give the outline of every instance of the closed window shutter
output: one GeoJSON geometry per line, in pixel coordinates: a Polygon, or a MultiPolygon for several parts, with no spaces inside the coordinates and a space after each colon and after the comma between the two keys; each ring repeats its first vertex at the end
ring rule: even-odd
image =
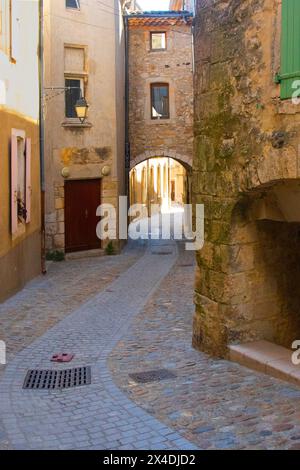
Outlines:
{"type": "Polygon", "coordinates": [[[281,85],[281,98],[284,99],[291,98],[295,90],[292,85],[296,80],[300,80],[300,0],[282,0],[282,26],[281,49],[281,69],[279,78],[281,85]]]}
{"type": "Polygon", "coordinates": [[[17,202],[18,168],[18,146],[17,135],[12,131],[11,142],[11,228],[12,234],[16,233],[18,229],[18,206],[17,202]]]}
{"type": "Polygon", "coordinates": [[[32,192],[31,183],[31,139],[27,137],[26,142],[26,223],[29,223],[31,219],[31,196],[32,192]]]}

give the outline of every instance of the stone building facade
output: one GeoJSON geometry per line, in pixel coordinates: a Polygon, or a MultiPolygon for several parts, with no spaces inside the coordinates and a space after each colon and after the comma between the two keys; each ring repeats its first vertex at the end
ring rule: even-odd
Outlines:
{"type": "Polygon", "coordinates": [[[39,2],[35,0],[28,2],[17,0],[0,0],[0,190],[0,302],[24,286],[26,282],[41,272],[41,195],[40,172],[39,115],[40,108],[39,85],[39,2]]]}
{"type": "Polygon", "coordinates": [[[193,182],[193,202],[205,203],[205,247],[197,255],[197,266],[193,342],[196,347],[219,356],[226,356],[228,345],[259,339],[264,339],[290,348],[292,342],[300,336],[299,295],[300,265],[300,107],[290,99],[299,81],[299,56],[296,51],[299,41],[300,3],[288,0],[197,0],[195,25],[195,142],[193,182]]]}
{"type": "Polygon", "coordinates": [[[129,119],[130,165],[131,169],[136,165],[149,158],[156,157],[170,157],[178,160],[190,169],[192,165],[193,143],[193,62],[192,39],[192,14],[188,12],[145,12],[128,16],[129,38],[129,119]],[[161,118],[153,115],[154,106],[152,102],[153,88],[161,86],[167,102],[167,114],[161,118]],[[158,48],[152,47],[152,37],[163,40],[162,46],[158,48]]]}
{"type": "Polygon", "coordinates": [[[100,204],[110,203],[118,210],[118,196],[125,193],[125,104],[124,100],[125,80],[125,49],[123,23],[123,2],[116,0],[104,0],[103,5],[93,1],[45,0],[44,22],[45,34],[45,97],[44,102],[45,128],[46,190],[46,242],[48,251],[84,251],[104,247],[106,242],[102,243],[96,236],[96,225],[100,218],[96,217],[96,207],[100,204]],[[63,91],[68,86],[74,90],[76,100],[76,87],[80,88],[89,105],[88,116],[84,123],[80,123],[75,115],[68,94],[73,91],[63,91]]]}

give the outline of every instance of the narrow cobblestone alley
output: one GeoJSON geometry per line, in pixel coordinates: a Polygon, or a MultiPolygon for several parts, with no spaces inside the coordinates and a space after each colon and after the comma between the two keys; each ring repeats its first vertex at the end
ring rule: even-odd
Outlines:
{"type": "MultiPolygon", "coordinates": [[[[185,251],[179,243],[152,241],[148,248],[127,248],[121,256],[72,261],[51,265],[49,277],[36,279],[26,288],[1,306],[1,328],[5,331],[9,352],[8,366],[2,371],[0,387],[2,448],[31,449],[176,449],[300,448],[300,391],[295,387],[223,360],[215,360],[191,348],[191,323],[193,308],[194,255],[185,251]],[[61,349],[76,353],[71,366],[92,365],[92,385],[61,391],[23,390],[22,385],[28,368],[49,368],[51,355],[61,349]],[[128,374],[166,368],[177,377],[148,384],[137,384],[128,374]],[[12,312],[22,318],[25,335],[23,344],[13,325],[12,312]]],[[[55,369],[64,369],[64,365],[56,365],[55,369]]]]}
{"type": "Polygon", "coordinates": [[[0,451],[10,466],[16,454],[20,465],[42,461],[30,451],[41,451],[50,465],[74,463],[89,470],[92,465],[120,465],[137,469],[139,465],[201,465],[215,456],[235,462],[228,450],[244,455],[240,451],[300,450],[300,0],[0,0],[0,451]]]}
{"type": "MultiPolygon", "coordinates": [[[[129,400],[114,384],[106,365],[106,358],[116,343],[129,327],[131,322],[146,302],[148,297],[166,275],[173,265],[177,256],[176,243],[171,244],[167,256],[162,256],[159,242],[158,246],[151,244],[142,257],[118,278],[110,284],[109,288],[97,294],[90,299],[28,347],[19,352],[6,368],[0,387],[0,411],[8,441],[14,449],[123,449],[128,448],[147,449],[191,449],[195,446],[145,412],[129,400]],[[34,368],[49,369],[51,355],[60,350],[74,351],[76,355],[71,366],[91,365],[92,371],[92,385],[65,391],[30,391],[21,389],[27,369],[34,368]]],[[[63,365],[57,365],[57,369],[62,369],[63,365]]]]}

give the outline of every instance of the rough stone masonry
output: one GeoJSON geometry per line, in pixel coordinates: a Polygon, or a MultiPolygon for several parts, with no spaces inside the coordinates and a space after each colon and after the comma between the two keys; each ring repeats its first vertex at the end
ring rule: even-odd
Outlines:
{"type": "Polygon", "coordinates": [[[197,253],[197,264],[193,342],[194,346],[218,356],[226,356],[228,344],[258,339],[265,339],[290,348],[293,340],[300,337],[299,293],[300,269],[299,152],[300,108],[287,99],[280,99],[280,85],[274,80],[281,67],[281,14],[282,2],[278,0],[198,0],[195,23],[195,140],[193,182],[193,202],[205,204],[205,245],[203,251],[197,253]]]}
{"type": "Polygon", "coordinates": [[[129,86],[130,93],[129,100],[129,121],[131,152],[131,168],[150,157],[164,156],[174,158],[191,167],[193,155],[193,73],[191,15],[187,14],[183,17],[175,12],[172,18],[161,14],[154,18],[150,16],[136,16],[129,17],[129,86]],[[170,115],[169,119],[151,120],[151,86],[155,83],[169,84],[169,97],[170,115]],[[166,50],[151,50],[151,36],[152,32],[166,32],[166,50]]]}

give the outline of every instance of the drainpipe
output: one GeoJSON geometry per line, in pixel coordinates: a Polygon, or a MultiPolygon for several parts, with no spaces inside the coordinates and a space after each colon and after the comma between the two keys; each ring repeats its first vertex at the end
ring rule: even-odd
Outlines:
{"type": "Polygon", "coordinates": [[[44,154],[44,96],[43,92],[44,88],[44,73],[43,66],[44,46],[43,37],[44,31],[43,18],[44,4],[43,0],[40,0],[39,5],[39,95],[40,103],[39,118],[40,124],[39,128],[40,140],[40,175],[41,197],[41,271],[43,274],[47,274],[46,265],[46,257],[45,234],[45,177],[44,154]]]}
{"type": "Polygon", "coordinates": [[[195,42],[194,38],[195,30],[195,18],[193,18],[193,20],[191,30],[191,39],[192,57],[192,72],[194,75],[195,71],[195,42]]]}
{"type": "Polygon", "coordinates": [[[130,153],[129,130],[129,40],[128,21],[128,17],[125,13],[124,18],[125,42],[125,194],[128,198],[128,208],[130,204],[129,199],[129,184],[130,162],[130,153]]]}

